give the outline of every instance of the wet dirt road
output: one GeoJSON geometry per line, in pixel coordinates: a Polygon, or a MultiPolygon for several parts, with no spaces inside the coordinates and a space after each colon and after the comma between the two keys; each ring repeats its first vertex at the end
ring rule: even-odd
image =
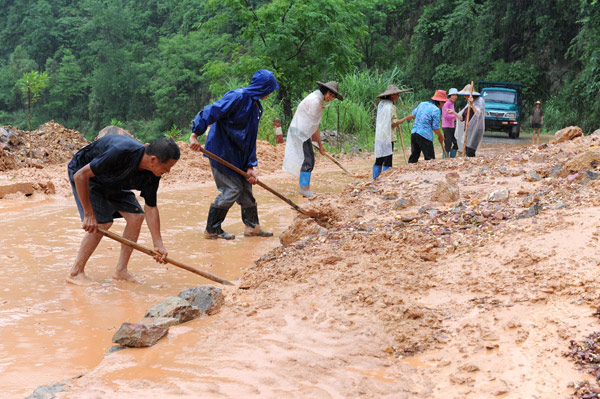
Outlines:
{"type": "MultiPolygon", "coordinates": [[[[4,200],[0,202],[3,250],[0,254],[0,266],[4,272],[0,275],[0,349],[4,355],[0,362],[0,398],[24,397],[32,392],[35,387],[88,373],[98,365],[111,345],[111,337],[123,322],[137,322],[150,306],[189,287],[213,283],[203,278],[172,266],[159,265],[146,255],[135,251],[130,263],[130,271],[146,281],[141,285],[111,280],[118,256],[119,244],[106,238],[102,242],[86,267],[86,273],[97,283],[87,288],[65,284],[64,279],[72,263],[82,236],[79,219],[72,198],[49,198],[35,196],[27,200],[4,200]]],[[[297,214],[289,206],[258,187],[255,189],[262,226],[276,234],[273,238],[264,239],[240,237],[243,229],[238,205],[233,207],[224,224],[226,230],[240,236],[231,242],[203,240],[202,233],[209,205],[217,192],[212,183],[161,190],[159,197],[164,240],[170,257],[233,281],[256,259],[279,244],[278,236],[297,214]]],[[[336,166],[317,163],[312,189],[316,192],[338,192],[348,183],[356,180],[346,176],[336,166]]],[[[297,198],[296,181],[282,172],[261,179],[302,206],[308,202],[297,198]]],[[[124,381],[152,377],[153,370],[131,367],[127,373],[119,372],[119,380],[124,381]]],[[[485,137],[483,148],[528,144],[527,140],[491,139],[485,137]]],[[[372,158],[343,163],[354,173],[370,173],[372,158]]],[[[186,369],[184,360],[183,368],[164,363],[153,380],[157,382],[169,378],[168,369],[186,369]]],[[[181,342],[180,348],[190,344],[183,336],[190,327],[180,326],[171,338],[181,342]]],[[[144,225],[139,241],[142,245],[151,246],[150,235],[144,225]]],[[[157,356],[155,352],[135,351],[134,357],[157,356]]],[[[125,223],[118,220],[111,230],[120,233],[125,223]]],[[[211,320],[194,321],[195,330],[211,320]]],[[[395,164],[401,163],[402,155],[397,152],[394,157],[395,164]]],[[[286,334],[296,333],[292,327],[286,334]]],[[[287,321],[293,327],[295,320],[287,321]]]]}
{"type": "MultiPolygon", "coordinates": [[[[0,217],[2,221],[2,241],[0,285],[0,351],[3,355],[0,361],[0,398],[25,397],[37,387],[89,372],[101,361],[111,344],[111,337],[123,322],[137,322],[150,306],[189,287],[205,284],[217,284],[171,265],[158,265],[151,257],[135,251],[129,265],[130,271],[145,281],[142,285],[113,281],[111,277],[118,258],[119,244],[105,237],[86,267],[86,274],[97,283],[87,287],[72,286],[64,280],[72,264],[82,236],[79,219],[72,198],[47,198],[43,196],[34,196],[28,199],[0,200],[0,217]]],[[[202,234],[209,205],[217,193],[213,183],[163,190],[159,195],[163,238],[170,257],[232,281],[257,258],[279,244],[278,236],[290,223],[297,213],[286,204],[259,187],[255,188],[261,222],[264,228],[275,233],[273,238],[244,238],[239,206],[234,205],[224,224],[224,229],[239,236],[234,241],[204,240],[202,234]]],[[[315,173],[313,188],[314,192],[330,192],[339,190],[352,179],[328,165],[315,173]]],[[[282,173],[265,177],[263,181],[302,206],[307,200],[297,198],[295,180],[282,173]]],[[[138,243],[151,248],[151,238],[145,224],[138,243]]],[[[115,222],[110,231],[121,233],[125,224],[122,219],[115,222]]],[[[355,161],[350,169],[358,171],[371,161],[355,161]]]]}

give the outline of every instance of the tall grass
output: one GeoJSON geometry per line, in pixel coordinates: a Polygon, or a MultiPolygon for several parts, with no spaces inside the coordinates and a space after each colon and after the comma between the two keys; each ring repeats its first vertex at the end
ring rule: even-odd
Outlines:
{"type": "MultiPolygon", "coordinates": [[[[336,100],[329,103],[329,107],[324,111],[321,125],[321,129],[334,130],[338,132],[338,138],[328,147],[342,151],[346,151],[355,146],[362,150],[371,151],[374,145],[375,126],[378,102],[377,95],[385,91],[389,84],[394,84],[401,89],[409,88],[404,82],[404,74],[398,67],[388,71],[381,72],[369,70],[355,72],[342,76],[339,85],[340,92],[344,97],[344,101],[340,102],[336,100]]],[[[400,99],[396,104],[399,118],[409,114],[417,103],[412,92],[400,94],[400,99]]],[[[410,143],[410,130],[404,125],[404,143],[410,143]]]]}

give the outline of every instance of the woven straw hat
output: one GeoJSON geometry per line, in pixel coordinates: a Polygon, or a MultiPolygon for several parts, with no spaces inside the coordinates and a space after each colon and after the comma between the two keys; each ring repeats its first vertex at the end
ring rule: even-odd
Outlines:
{"type": "Polygon", "coordinates": [[[389,96],[394,94],[398,94],[406,92],[408,92],[412,89],[400,89],[396,86],[392,84],[391,84],[387,86],[386,90],[382,93],[376,96],[378,98],[389,96]]]}
{"type": "Polygon", "coordinates": [[[472,86],[470,85],[472,84],[467,84],[461,91],[456,94],[463,95],[469,95],[478,96],[481,94],[478,92],[473,90],[473,92],[471,93],[472,86]]]}
{"type": "Polygon", "coordinates": [[[324,87],[333,92],[340,101],[343,101],[343,97],[338,91],[338,86],[337,82],[333,81],[328,81],[330,82],[324,83],[319,81],[315,82],[321,87],[324,87]]]}

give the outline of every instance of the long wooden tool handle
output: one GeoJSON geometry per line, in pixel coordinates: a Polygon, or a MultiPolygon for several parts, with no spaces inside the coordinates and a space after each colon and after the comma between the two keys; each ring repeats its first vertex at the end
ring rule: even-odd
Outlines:
{"type": "Polygon", "coordinates": [[[402,148],[403,156],[405,160],[405,164],[408,164],[407,157],[406,159],[405,147],[403,139],[402,123],[401,125],[398,125],[398,129],[402,148]]]}
{"type": "MultiPolygon", "coordinates": [[[[199,151],[206,155],[206,156],[238,173],[247,179],[248,179],[249,175],[245,172],[202,147],[200,147],[199,151]]],[[[308,213],[288,198],[284,196],[275,190],[258,180],[257,184],[270,192],[290,205],[294,209],[299,212],[309,217],[308,213]]]]}
{"type": "MultiPolygon", "coordinates": [[[[466,148],[468,137],[468,133],[470,117],[470,113],[472,104],[470,101],[468,104],[467,118],[466,122],[464,138],[463,151],[463,157],[467,156],[466,155],[466,148]]],[[[474,82],[473,81],[471,82],[470,97],[472,97],[473,90],[473,86],[474,82]]]]}
{"type": "MultiPolygon", "coordinates": [[[[334,158],[329,154],[326,152],[325,151],[325,156],[333,162],[348,174],[352,176],[354,176],[354,174],[349,171],[340,163],[334,158]]],[[[320,148],[314,143],[312,143],[314,147],[315,148],[320,151],[320,148]]]]}
{"type": "MultiPolygon", "coordinates": [[[[161,256],[161,254],[153,250],[143,246],[114,233],[99,227],[98,228],[98,232],[114,240],[131,247],[148,255],[154,256],[158,255],[161,256]]],[[[216,282],[226,285],[235,285],[229,281],[207,272],[195,268],[167,257],[165,261],[173,265],[199,275],[216,282]]]]}

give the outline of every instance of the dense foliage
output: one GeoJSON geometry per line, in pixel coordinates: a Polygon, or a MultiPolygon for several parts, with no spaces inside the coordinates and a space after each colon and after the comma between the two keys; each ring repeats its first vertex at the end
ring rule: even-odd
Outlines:
{"type": "Polygon", "coordinates": [[[341,131],[363,145],[372,140],[376,94],[390,84],[413,88],[414,94],[402,97],[399,114],[408,113],[417,102],[430,97],[436,88],[462,87],[470,81],[488,80],[519,81],[524,85],[526,115],[537,98],[544,103],[547,128],[554,129],[573,124],[589,132],[600,127],[600,5],[598,0],[239,0],[24,0],[20,1],[0,0],[3,22],[0,28],[0,124],[27,126],[29,105],[33,126],[51,119],[91,135],[114,120],[144,139],[167,133],[176,136],[179,129],[186,134],[192,118],[201,108],[233,88],[246,85],[257,68],[273,69],[282,89],[266,101],[261,135],[266,138],[271,130],[270,122],[276,117],[283,118],[284,130],[301,98],[316,88],[315,80],[337,80],[346,99],[343,103],[332,102],[324,115],[324,127],[341,131]],[[27,98],[23,88],[23,77],[34,72],[48,77],[35,102],[27,98]]]}

